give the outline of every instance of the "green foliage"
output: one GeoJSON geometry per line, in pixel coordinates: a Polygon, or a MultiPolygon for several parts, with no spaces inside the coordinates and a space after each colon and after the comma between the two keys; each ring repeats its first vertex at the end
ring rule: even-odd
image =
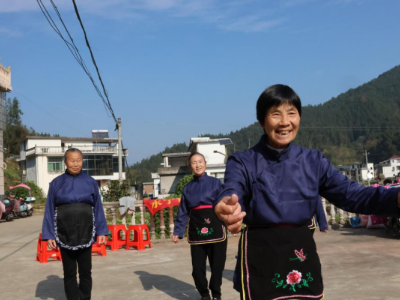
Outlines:
{"type": "MultiPolygon", "coordinates": [[[[25,184],[31,188],[31,195],[36,198],[36,200],[35,204],[38,204],[45,203],[46,198],[44,195],[43,190],[34,183],[35,182],[29,181],[25,181],[24,184],[25,184]]],[[[29,196],[29,190],[21,187],[18,187],[9,192],[10,194],[12,193],[14,194],[16,198],[25,197],[29,196]]]]}
{"type": "Polygon", "coordinates": [[[187,174],[189,175],[186,175],[178,182],[176,186],[176,190],[175,192],[178,197],[181,197],[183,192],[184,186],[195,178],[194,177],[192,174],[187,174]]]}
{"type": "MultiPolygon", "coordinates": [[[[12,101],[10,98],[6,101],[6,128],[3,134],[3,146],[5,150],[4,152],[6,157],[12,156],[20,154],[20,143],[28,136],[50,136],[50,133],[41,133],[37,132],[31,127],[28,129],[24,124],[23,126],[21,116],[24,114],[20,108],[20,104],[18,99],[15,96],[12,101]]],[[[60,136],[55,134],[54,136],[60,136]]]]}
{"type": "Polygon", "coordinates": [[[101,191],[101,195],[103,196],[103,201],[106,202],[118,201],[121,198],[125,196],[130,196],[130,186],[128,182],[124,180],[120,185],[119,181],[109,181],[111,182],[107,185],[107,189],[105,189],[101,191]]]}
{"type": "Polygon", "coordinates": [[[3,134],[3,147],[5,148],[5,152],[6,156],[13,155],[19,155],[20,147],[20,143],[28,134],[28,130],[23,124],[22,126],[21,117],[23,113],[20,108],[19,101],[15,97],[12,101],[9,97],[6,104],[6,128],[3,134]]]}

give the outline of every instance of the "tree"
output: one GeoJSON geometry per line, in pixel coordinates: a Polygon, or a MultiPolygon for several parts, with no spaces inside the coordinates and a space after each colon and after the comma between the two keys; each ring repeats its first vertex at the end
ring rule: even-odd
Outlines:
{"type": "Polygon", "coordinates": [[[119,181],[110,181],[110,182],[107,186],[107,188],[101,191],[101,195],[102,195],[105,202],[110,202],[117,201],[121,198],[125,196],[129,196],[131,195],[130,190],[130,186],[128,182],[124,180],[121,184],[119,181]]]}
{"type": "Polygon", "coordinates": [[[184,189],[185,185],[194,179],[194,176],[191,174],[187,174],[189,175],[186,175],[177,183],[176,188],[175,194],[179,197],[181,197],[184,189]]]}

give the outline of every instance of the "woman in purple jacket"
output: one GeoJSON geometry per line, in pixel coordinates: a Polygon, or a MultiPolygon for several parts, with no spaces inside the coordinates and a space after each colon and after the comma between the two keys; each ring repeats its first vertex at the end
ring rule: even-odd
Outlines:
{"type": "Polygon", "coordinates": [[[266,89],[260,96],[257,102],[257,118],[265,133],[256,146],[245,151],[235,153],[228,158],[223,189],[217,199],[215,210],[218,217],[225,222],[231,232],[240,232],[243,222],[247,225],[242,232],[236,269],[234,286],[240,293],[241,299],[271,300],[292,299],[322,299],[324,295],[321,267],[312,232],[308,227],[310,220],[317,213],[321,195],[336,206],[350,212],[383,215],[399,215],[399,192],[394,189],[364,187],[350,180],[333,167],[320,151],[301,147],[292,143],[299,129],[301,114],[301,102],[299,97],[290,87],[283,85],[275,85],[266,89]]]}
{"type": "Polygon", "coordinates": [[[108,231],[106,220],[102,205],[97,182],[90,176],[82,172],[83,160],[83,156],[80,150],[75,148],[70,148],[65,152],[64,161],[67,169],[64,173],[53,180],[50,184],[46,205],[42,229],[42,240],[47,240],[48,248],[55,249],[59,244],[61,252],[64,274],[64,285],[66,296],[68,300],[82,300],[91,298],[92,282],[91,271],[92,267],[91,252],[92,245],[96,240],[97,235],[101,244],[105,244],[108,231]],[[77,266],[79,271],[79,285],[77,281],[77,266]]]}

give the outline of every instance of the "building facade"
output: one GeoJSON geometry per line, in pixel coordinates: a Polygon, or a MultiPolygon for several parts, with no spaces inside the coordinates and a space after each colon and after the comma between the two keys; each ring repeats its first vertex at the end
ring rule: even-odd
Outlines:
{"type": "Polygon", "coordinates": [[[3,132],[6,126],[6,93],[12,91],[11,82],[11,68],[6,68],[0,64],[0,195],[3,195],[5,191],[4,190],[4,157],[3,136],[3,132]]]}
{"type": "Polygon", "coordinates": [[[380,174],[382,173],[385,177],[386,178],[394,178],[399,177],[400,169],[400,156],[394,155],[388,159],[379,163],[376,167],[377,169],[377,173],[380,174]]]}
{"type": "Polygon", "coordinates": [[[196,138],[191,138],[187,152],[177,153],[163,153],[163,162],[158,170],[158,176],[154,175],[154,190],[158,190],[159,195],[155,194],[155,197],[163,197],[175,192],[177,183],[186,175],[191,173],[189,166],[188,159],[191,154],[195,152],[198,152],[204,155],[207,163],[206,174],[218,178],[223,181],[225,172],[227,155],[226,146],[232,143],[230,139],[211,139],[208,137],[200,137],[196,138]]]}
{"type": "Polygon", "coordinates": [[[375,174],[374,167],[373,163],[368,163],[368,167],[364,164],[356,164],[344,166],[345,165],[339,166],[339,170],[350,179],[358,182],[362,181],[366,181],[370,180],[375,177],[375,174]]]}
{"type": "MultiPolygon", "coordinates": [[[[56,137],[34,136],[29,136],[20,144],[20,157],[19,161],[22,179],[32,181],[41,188],[46,195],[47,195],[50,182],[65,171],[64,158],[64,153],[70,148],[77,148],[83,152],[83,167],[82,171],[93,177],[97,182],[100,189],[105,189],[111,180],[119,180],[118,159],[118,140],[111,138],[100,138],[96,137],[86,138],[56,137]]],[[[125,159],[128,154],[127,149],[123,149],[123,167],[122,178],[124,181],[126,177],[125,170],[125,159]]]]}

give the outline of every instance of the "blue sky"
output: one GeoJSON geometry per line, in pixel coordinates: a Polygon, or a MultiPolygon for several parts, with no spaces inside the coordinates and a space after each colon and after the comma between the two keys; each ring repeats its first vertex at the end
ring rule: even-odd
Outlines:
{"type": "MultiPolygon", "coordinates": [[[[129,148],[130,156],[128,160],[130,164],[152,155],[175,143],[185,142],[201,133],[227,133],[255,123],[255,103],[260,93],[270,85],[278,83],[288,84],[299,94],[304,105],[322,103],[346,91],[370,80],[400,63],[400,1],[394,0],[241,0],[220,1],[202,0],[76,0],[116,116],[122,118],[124,146],[129,148]]],[[[61,40],[50,27],[35,0],[0,0],[0,63],[7,67],[11,66],[13,91],[9,96],[18,98],[21,103],[24,124],[38,131],[77,137],[90,136],[91,129],[108,129],[116,138],[115,126],[90,82],[61,40]]],[[[71,0],[54,0],[60,11],[86,63],[95,74],[71,0]]],[[[52,11],[49,0],[41,1],[52,11]]]]}

